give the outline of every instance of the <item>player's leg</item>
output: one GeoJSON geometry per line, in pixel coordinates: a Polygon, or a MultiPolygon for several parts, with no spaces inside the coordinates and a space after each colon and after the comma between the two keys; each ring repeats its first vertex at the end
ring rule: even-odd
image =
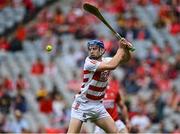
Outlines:
{"type": "Polygon", "coordinates": [[[69,124],[68,132],[66,132],[70,134],[71,133],[80,133],[81,127],[83,122],[80,120],[72,117],[69,124]]]}
{"type": "Polygon", "coordinates": [[[116,122],[115,120],[115,123],[120,133],[126,133],[127,134],[128,132],[128,131],[125,125],[121,120],[117,120],[116,122]]]}
{"type": "Polygon", "coordinates": [[[105,117],[95,120],[94,123],[101,128],[107,133],[119,133],[114,121],[111,116],[106,116],[108,117],[105,117]]]}
{"type": "MultiPolygon", "coordinates": [[[[116,122],[115,120],[116,127],[117,125],[118,130],[120,133],[124,133],[127,134],[128,132],[128,131],[125,125],[121,120],[117,120],[116,122]]],[[[94,133],[97,134],[105,134],[105,131],[99,127],[97,126],[95,126],[94,133]]]]}
{"type": "Polygon", "coordinates": [[[71,119],[69,125],[68,132],[66,133],[80,133],[81,127],[82,127],[82,123],[86,120],[84,116],[83,117],[84,112],[83,109],[84,109],[81,105],[83,104],[80,102],[78,102],[75,100],[72,105],[71,114],[71,119]]]}
{"type": "Polygon", "coordinates": [[[109,114],[106,110],[103,104],[101,102],[96,109],[98,113],[99,116],[94,120],[93,121],[93,122],[107,133],[118,133],[118,128],[117,128],[115,123],[111,116],[109,114]]]}

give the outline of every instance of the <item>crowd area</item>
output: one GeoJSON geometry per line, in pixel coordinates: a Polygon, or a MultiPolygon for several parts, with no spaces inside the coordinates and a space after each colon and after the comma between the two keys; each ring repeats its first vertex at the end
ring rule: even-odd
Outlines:
{"type": "MultiPolygon", "coordinates": [[[[153,23],[153,27],[160,29],[166,29],[170,35],[174,37],[178,42],[178,37],[180,33],[180,8],[178,0],[106,0],[86,0],[68,1],[43,0],[43,3],[38,3],[39,0],[0,0],[0,15],[7,8],[23,7],[25,10],[23,18],[18,22],[14,22],[12,27],[5,28],[5,31],[0,34],[0,132],[13,132],[22,133],[33,132],[26,114],[32,112],[28,99],[26,95],[29,91],[33,93],[34,99],[38,106],[38,112],[43,113],[48,119],[48,127],[34,122],[37,126],[36,132],[43,133],[64,133],[67,131],[70,114],[70,106],[57,85],[52,82],[52,86],[49,90],[45,82],[40,79],[46,75],[51,79],[55,78],[61,68],[58,66],[56,61],[61,58],[67,68],[71,68],[72,78],[65,83],[66,87],[63,91],[74,95],[80,90],[82,74],[82,69],[85,57],[87,57],[86,40],[97,38],[104,41],[106,49],[106,56],[113,56],[117,50],[118,42],[112,36],[108,37],[98,32],[94,25],[103,25],[93,16],[83,11],[81,7],[83,2],[90,2],[101,8],[101,10],[114,16],[116,21],[117,31],[130,41],[148,41],[152,43],[148,49],[145,57],[139,58],[135,51],[129,63],[122,65],[118,68],[118,72],[110,82],[110,85],[115,88],[118,88],[124,97],[124,101],[128,108],[128,113],[132,127],[131,132],[137,133],[142,132],[175,133],[180,133],[180,124],[179,120],[180,106],[180,52],[175,51],[172,44],[167,40],[165,40],[162,48],[155,39],[153,39],[148,27],[136,14],[135,7],[139,6],[146,9],[149,5],[153,6],[157,13],[157,18],[153,23]],[[3,74],[1,67],[7,65],[7,62],[2,55],[10,54],[14,55],[20,52],[25,52],[25,42],[30,42],[35,49],[35,43],[39,42],[36,52],[41,53],[45,53],[45,46],[52,43],[54,50],[48,54],[50,60],[46,64],[41,56],[37,56],[33,62],[29,61],[29,69],[27,74],[21,71],[16,75],[11,75],[11,68],[8,67],[9,74],[3,74]],[[27,75],[38,78],[40,87],[36,90],[32,90],[33,84],[27,80],[27,75]],[[72,40],[62,39],[67,36],[73,36],[72,40]]],[[[19,69],[23,71],[23,66],[19,69]]],[[[59,77],[65,78],[63,75],[59,77]]],[[[86,132],[85,128],[83,131],[86,132]]]]}

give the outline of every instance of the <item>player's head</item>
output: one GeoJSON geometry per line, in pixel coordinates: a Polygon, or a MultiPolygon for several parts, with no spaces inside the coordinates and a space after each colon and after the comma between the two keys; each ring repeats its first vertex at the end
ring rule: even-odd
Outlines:
{"type": "Polygon", "coordinates": [[[102,57],[102,55],[103,55],[105,51],[104,44],[102,41],[98,40],[90,40],[89,42],[88,40],[88,45],[89,57],[93,59],[100,59],[98,58],[102,57]]]}

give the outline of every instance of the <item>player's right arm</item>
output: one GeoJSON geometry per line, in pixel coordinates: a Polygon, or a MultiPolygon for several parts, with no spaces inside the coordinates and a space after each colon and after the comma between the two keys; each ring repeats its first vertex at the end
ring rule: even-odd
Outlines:
{"type": "Polygon", "coordinates": [[[119,64],[123,64],[129,61],[130,57],[130,53],[128,47],[132,46],[131,45],[128,41],[123,38],[118,42],[120,42],[119,47],[116,53],[112,59],[108,62],[101,62],[97,69],[97,71],[112,70],[114,70],[119,64]]]}
{"type": "Polygon", "coordinates": [[[116,100],[117,105],[119,106],[122,111],[122,114],[124,118],[125,123],[128,130],[132,129],[131,128],[130,121],[129,123],[128,111],[126,106],[124,102],[120,93],[121,92],[118,92],[116,100]]]}

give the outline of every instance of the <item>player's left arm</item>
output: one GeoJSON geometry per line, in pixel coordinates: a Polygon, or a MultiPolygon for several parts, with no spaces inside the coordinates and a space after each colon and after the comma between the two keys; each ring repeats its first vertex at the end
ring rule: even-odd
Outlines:
{"type": "Polygon", "coordinates": [[[128,115],[128,111],[126,106],[124,102],[120,93],[118,91],[117,104],[120,108],[121,108],[123,116],[125,120],[126,125],[128,129],[129,131],[130,129],[130,123],[128,115]]]}

